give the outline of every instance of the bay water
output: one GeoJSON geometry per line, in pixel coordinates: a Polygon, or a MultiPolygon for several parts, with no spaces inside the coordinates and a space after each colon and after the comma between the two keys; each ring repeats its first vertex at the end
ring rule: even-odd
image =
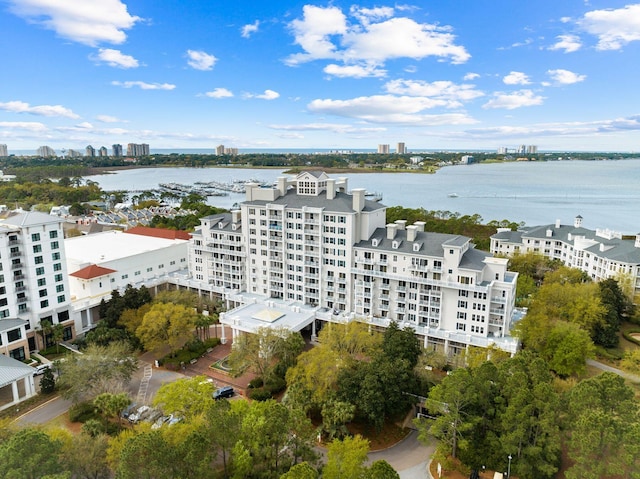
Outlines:
{"type": "MultiPolygon", "coordinates": [[[[364,188],[369,192],[382,193],[384,205],[456,212],[465,215],[479,214],[484,222],[506,219],[531,225],[554,223],[557,218],[564,224],[572,224],[575,216],[582,215],[584,228],[607,228],[627,234],[637,234],[640,230],[640,159],[629,160],[512,162],[448,166],[442,168],[435,174],[407,173],[354,173],[342,174],[330,173],[331,177],[348,177],[349,189],[364,188]]],[[[279,169],[231,168],[218,167],[214,168],[148,168],[121,170],[108,174],[85,177],[99,183],[102,189],[109,191],[121,190],[134,191],[158,188],[158,184],[171,182],[189,184],[199,181],[237,182],[253,180],[271,184],[280,176],[287,176],[279,169]]],[[[222,197],[209,197],[208,204],[228,208],[244,200],[244,194],[230,193],[222,197]]]]}

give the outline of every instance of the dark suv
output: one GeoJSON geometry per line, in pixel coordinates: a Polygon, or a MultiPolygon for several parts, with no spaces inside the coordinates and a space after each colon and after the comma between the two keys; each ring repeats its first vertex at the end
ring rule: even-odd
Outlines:
{"type": "Polygon", "coordinates": [[[233,397],[234,393],[234,391],[233,387],[229,386],[225,386],[218,389],[214,392],[212,396],[214,400],[225,398],[229,398],[233,397]]]}

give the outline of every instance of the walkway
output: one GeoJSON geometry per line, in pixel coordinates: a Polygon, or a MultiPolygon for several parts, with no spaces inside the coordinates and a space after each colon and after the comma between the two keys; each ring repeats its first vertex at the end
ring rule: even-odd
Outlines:
{"type": "Polygon", "coordinates": [[[587,359],[586,364],[604,371],[611,372],[623,377],[624,378],[635,383],[640,383],[640,376],[631,373],[609,366],[605,364],[591,359],[587,359]]]}

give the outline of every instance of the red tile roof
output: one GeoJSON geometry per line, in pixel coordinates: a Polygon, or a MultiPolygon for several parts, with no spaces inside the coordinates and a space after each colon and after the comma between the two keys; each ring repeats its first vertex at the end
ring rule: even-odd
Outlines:
{"type": "Polygon", "coordinates": [[[75,272],[69,275],[82,279],[91,279],[117,272],[111,269],[92,264],[75,272]]]}
{"type": "Polygon", "coordinates": [[[192,237],[190,234],[184,231],[158,228],[154,228],[141,226],[137,226],[124,231],[126,233],[168,239],[173,239],[188,240],[192,237]]]}

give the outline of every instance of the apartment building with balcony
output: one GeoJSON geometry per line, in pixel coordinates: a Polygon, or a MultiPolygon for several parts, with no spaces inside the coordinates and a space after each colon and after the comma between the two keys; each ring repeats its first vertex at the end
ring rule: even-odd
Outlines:
{"type": "Polygon", "coordinates": [[[250,183],[246,185],[246,200],[230,214],[214,215],[201,219],[201,228],[194,233],[190,248],[190,270],[199,288],[213,291],[226,301],[230,310],[221,315],[221,322],[230,326],[234,335],[253,332],[261,326],[283,326],[297,330],[308,328],[314,335],[326,322],[363,321],[376,328],[385,328],[392,320],[414,328],[426,347],[440,347],[452,355],[471,345],[486,347],[493,344],[514,354],[519,343],[508,335],[513,317],[517,274],[507,271],[507,261],[477,250],[467,237],[424,232],[423,222],[407,226],[405,220],[386,225],[386,206],[366,199],[366,189],[348,189],[347,178],[331,178],[324,172],[308,171],[291,178],[280,177],[272,188],[250,183]]]}
{"type": "Polygon", "coordinates": [[[606,229],[589,230],[583,227],[583,218],[579,215],[575,217],[573,225],[562,225],[559,219],[553,224],[521,228],[518,232],[500,228],[491,238],[491,253],[508,256],[518,253],[535,252],[551,259],[557,259],[567,266],[580,269],[586,273],[595,281],[623,276],[631,277],[636,293],[640,293],[640,234],[635,235],[635,239],[623,239],[622,233],[606,229]]]}
{"type": "Polygon", "coordinates": [[[58,217],[36,212],[23,212],[0,221],[0,327],[3,343],[0,350],[15,359],[21,360],[29,358],[29,351],[44,348],[41,336],[35,333],[43,320],[64,326],[63,340],[71,339],[75,334],[73,320],[70,313],[70,299],[63,239],[62,220],[58,217]]]}

